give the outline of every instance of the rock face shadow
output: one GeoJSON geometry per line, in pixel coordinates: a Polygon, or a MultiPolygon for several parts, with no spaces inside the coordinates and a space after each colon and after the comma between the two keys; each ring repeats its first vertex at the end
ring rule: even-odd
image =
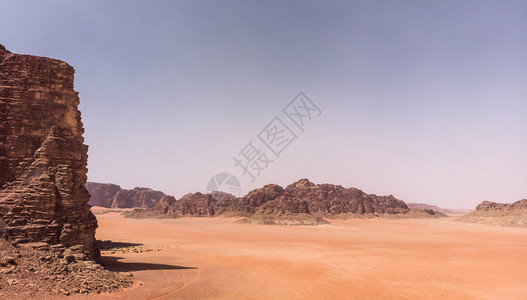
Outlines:
{"type": "Polygon", "coordinates": [[[151,270],[178,270],[193,269],[197,269],[197,267],[191,267],[179,266],[164,264],[143,263],[139,262],[121,262],[122,257],[108,256],[103,256],[96,260],[107,269],[111,271],[122,272],[129,272],[151,270]]]}

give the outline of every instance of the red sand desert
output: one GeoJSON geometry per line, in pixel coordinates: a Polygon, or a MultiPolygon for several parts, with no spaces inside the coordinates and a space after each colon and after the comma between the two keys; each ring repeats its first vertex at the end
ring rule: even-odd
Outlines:
{"type": "MultiPolygon", "coordinates": [[[[386,219],[357,219],[345,221],[332,220],[331,225],[311,226],[278,226],[235,223],[235,219],[221,218],[138,219],[125,218],[115,211],[97,215],[99,223],[97,239],[140,244],[124,250],[104,250],[102,260],[110,269],[133,273],[134,286],[120,293],[89,297],[95,299],[372,299],[527,299],[527,231],[523,228],[508,228],[457,222],[455,218],[390,220],[386,219]]],[[[75,296],[81,300],[88,297],[75,296]]]]}

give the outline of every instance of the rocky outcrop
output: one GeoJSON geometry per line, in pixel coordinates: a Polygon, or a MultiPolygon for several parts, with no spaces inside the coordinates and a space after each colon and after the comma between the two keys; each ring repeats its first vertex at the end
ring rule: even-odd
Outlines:
{"type": "Polygon", "coordinates": [[[527,199],[523,199],[516,202],[508,204],[506,203],[498,203],[486,201],[483,202],[476,207],[476,212],[486,212],[497,211],[515,213],[527,213],[527,199]]]}
{"type": "Polygon", "coordinates": [[[111,184],[97,183],[87,182],[85,186],[91,196],[88,204],[92,206],[97,206],[109,208],[112,206],[112,203],[115,196],[121,189],[119,185],[111,184]]]}
{"type": "Polygon", "coordinates": [[[162,198],[154,208],[155,211],[176,216],[215,216],[218,205],[218,201],[210,194],[203,194],[198,192],[184,197],[177,201],[173,196],[166,196],[162,198]]]}
{"type": "Polygon", "coordinates": [[[94,239],[97,222],[88,205],[89,195],[84,186],[86,182],[87,147],[82,136],[84,131],[80,113],[77,108],[79,101],[78,93],[73,90],[74,69],[66,63],[59,60],[28,55],[12,54],[0,45],[0,217],[5,224],[5,234],[8,240],[20,243],[29,242],[46,242],[50,244],[62,244],[66,246],[82,245],[87,255],[94,257],[99,254],[94,239]]]}
{"type": "Polygon", "coordinates": [[[233,199],[230,201],[225,201],[220,204],[219,213],[223,214],[238,215],[250,215],[259,212],[262,206],[264,206],[267,202],[272,201],[278,198],[284,194],[285,190],[278,185],[274,184],[270,184],[258,189],[256,189],[250,192],[245,196],[241,198],[233,199]]]}
{"type": "Polygon", "coordinates": [[[268,185],[260,189],[253,190],[249,194],[242,198],[237,198],[231,195],[221,192],[214,192],[210,194],[203,194],[198,192],[193,194],[187,194],[177,200],[172,196],[165,196],[153,207],[152,212],[174,216],[204,216],[211,217],[220,215],[233,216],[248,216],[256,212],[259,207],[267,201],[275,199],[284,193],[284,189],[277,185],[268,185]]]}
{"type": "MultiPolygon", "coordinates": [[[[150,210],[135,211],[129,215],[143,216],[156,214],[175,217],[180,216],[241,216],[260,221],[267,224],[308,224],[323,223],[322,218],[347,217],[355,216],[402,215],[407,215],[410,211],[405,202],[392,196],[378,196],[365,193],[357,188],[345,188],[341,186],[328,184],[315,184],[306,179],[302,179],[284,188],[274,184],[267,185],[262,188],[253,190],[243,197],[239,198],[232,198],[220,201],[211,195],[198,193],[186,195],[178,200],[171,196],[167,196],[160,200],[154,208],[150,210]]],[[[412,211],[412,217],[419,217],[420,214],[432,217],[438,217],[444,215],[430,210],[423,210],[421,211],[412,211]]]]}
{"type": "Polygon", "coordinates": [[[527,199],[523,199],[510,204],[485,201],[478,205],[475,211],[464,216],[461,220],[468,222],[502,226],[527,227],[527,199]]]}
{"type": "Polygon", "coordinates": [[[89,204],[93,206],[99,206],[109,208],[150,208],[156,205],[156,204],[165,194],[162,192],[153,190],[149,188],[143,188],[137,187],[132,190],[123,189],[119,186],[114,184],[110,184],[87,182],[86,187],[91,196],[89,204]]]}
{"type": "Polygon", "coordinates": [[[302,206],[307,205],[308,212],[324,216],[330,216],[349,213],[362,214],[394,214],[407,212],[408,208],[404,201],[399,200],[392,196],[379,196],[371,194],[367,194],[360,190],[355,188],[344,188],[339,185],[323,184],[315,185],[305,178],[286,187],[284,195],[279,200],[298,203],[302,206]]]}

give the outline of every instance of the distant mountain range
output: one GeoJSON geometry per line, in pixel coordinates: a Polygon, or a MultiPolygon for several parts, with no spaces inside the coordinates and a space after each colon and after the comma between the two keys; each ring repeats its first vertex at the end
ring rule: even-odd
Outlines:
{"type": "Polygon", "coordinates": [[[86,187],[91,196],[89,205],[110,208],[136,208],[127,215],[131,217],[166,217],[170,218],[186,216],[203,217],[226,216],[245,217],[244,222],[268,224],[309,225],[327,223],[324,219],[341,218],[359,218],[380,216],[391,218],[434,218],[450,215],[465,215],[460,219],[468,222],[507,226],[527,226],[527,199],[508,204],[484,201],[475,210],[467,209],[447,209],[423,203],[407,203],[392,196],[380,196],[365,193],[357,188],[345,188],[339,185],[325,184],[315,184],[306,179],[302,179],[284,188],[275,184],[270,184],[250,192],[242,197],[235,197],[231,194],[220,192],[212,192],[211,194],[191,193],[185,195],[178,200],[174,197],[153,189],[140,187],[129,190],[114,184],[87,182],[86,187]]]}
{"type": "Polygon", "coordinates": [[[302,179],[284,188],[275,184],[270,184],[250,192],[245,197],[221,197],[221,201],[215,195],[198,193],[188,194],[178,200],[171,196],[165,196],[153,207],[149,209],[137,210],[127,215],[134,217],[170,217],[193,216],[202,217],[229,216],[246,217],[245,222],[271,224],[308,225],[325,223],[324,218],[373,217],[377,216],[396,217],[436,217],[445,216],[443,213],[428,209],[420,210],[409,209],[404,201],[397,199],[393,196],[379,196],[365,193],[357,188],[345,188],[339,185],[325,184],[315,184],[306,179],[302,179]]]}

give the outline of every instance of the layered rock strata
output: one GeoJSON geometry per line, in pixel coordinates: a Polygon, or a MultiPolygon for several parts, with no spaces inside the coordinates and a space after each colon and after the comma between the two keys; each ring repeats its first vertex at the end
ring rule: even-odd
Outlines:
{"type": "Polygon", "coordinates": [[[78,93],[74,89],[74,68],[62,61],[38,56],[13,54],[0,45],[0,217],[5,225],[5,235],[7,239],[18,243],[33,242],[46,242],[50,244],[62,244],[66,246],[82,245],[87,256],[96,257],[99,253],[95,243],[96,218],[91,212],[88,203],[90,196],[85,187],[87,168],[87,147],[82,136],[84,131],[80,113],[77,107],[79,103],[78,93]]]}

